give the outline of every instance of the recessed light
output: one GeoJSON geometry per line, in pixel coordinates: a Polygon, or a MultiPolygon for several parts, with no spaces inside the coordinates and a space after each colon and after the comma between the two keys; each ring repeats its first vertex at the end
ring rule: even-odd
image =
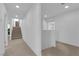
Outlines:
{"type": "Polygon", "coordinates": [[[18,17],[17,14],[16,17],[18,17]]]}
{"type": "Polygon", "coordinates": [[[65,8],[69,8],[71,6],[65,6],[65,8]]]}
{"type": "Polygon", "coordinates": [[[46,18],[49,16],[46,14],[43,16],[46,18]]]}
{"type": "Polygon", "coordinates": [[[16,8],[20,8],[20,6],[18,5],[16,5],[16,8]]]}

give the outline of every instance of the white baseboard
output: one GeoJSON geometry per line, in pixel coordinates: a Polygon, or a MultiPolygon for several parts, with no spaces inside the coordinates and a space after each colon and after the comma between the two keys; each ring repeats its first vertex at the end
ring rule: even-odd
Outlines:
{"type": "Polygon", "coordinates": [[[79,44],[73,43],[73,44],[70,42],[59,40],[56,41],[67,44],[72,46],[79,47],[79,44]]]}

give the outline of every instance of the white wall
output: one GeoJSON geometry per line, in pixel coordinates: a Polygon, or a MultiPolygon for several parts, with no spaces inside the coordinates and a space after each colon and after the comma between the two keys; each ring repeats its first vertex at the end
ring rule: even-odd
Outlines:
{"type": "Polygon", "coordinates": [[[43,25],[42,34],[42,49],[50,48],[51,47],[55,47],[56,45],[56,41],[55,38],[56,40],[55,35],[55,30],[51,29],[49,29],[49,22],[47,22],[43,21],[44,27],[43,25]]]}
{"type": "Polygon", "coordinates": [[[0,55],[3,55],[5,51],[5,46],[7,42],[7,35],[4,33],[6,33],[5,22],[5,18],[6,12],[5,8],[3,4],[0,4],[0,55]]]}
{"type": "MultiPolygon", "coordinates": [[[[4,28],[5,34],[5,49],[8,45],[8,24],[7,26],[8,22],[8,17],[7,13],[5,13],[4,20],[5,20],[4,25],[5,30],[4,28]]],[[[6,9],[5,8],[5,10],[6,10],[6,9]]]]}
{"type": "Polygon", "coordinates": [[[34,4],[31,9],[32,10],[29,10],[26,16],[27,17],[23,19],[22,24],[22,32],[23,38],[26,43],[27,45],[28,43],[28,45],[32,50],[35,54],[40,56],[41,54],[41,13],[40,15],[41,11],[40,8],[41,10],[40,5],[41,4],[34,4]]]}
{"type": "Polygon", "coordinates": [[[42,30],[47,30],[48,28],[47,24],[48,26],[48,24],[45,19],[41,20],[43,21],[42,24],[43,22],[42,26],[42,30]]]}
{"type": "Polygon", "coordinates": [[[77,46],[79,47],[79,11],[72,11],[74,12],[67,13],[55,18],[56,24],[56,35],[57,41],[58,41],[72,45],[77,46]]]}
{"type": "MultiPolygon", "coordinates": [[[[55,31],[53,30],[49,30],[49,25],[48,27],[49,23],[49,22],[46,21],[42,15],[42,42],[41,40],[42,44],[42,50],[48,48],[52,47],[56,47],[56,43],[55,38],[56,40],[55,35],[55,31]]],[[[42,10],[42,12],[43,12],[43,11],[42,10]]]]}
{"type": "Polygon", "coordinates": [[[42,30],[42,49],[50,48],[51,47],[55,47],[56,46],[55,35],[55,31],[49,30],[42,30]]]}

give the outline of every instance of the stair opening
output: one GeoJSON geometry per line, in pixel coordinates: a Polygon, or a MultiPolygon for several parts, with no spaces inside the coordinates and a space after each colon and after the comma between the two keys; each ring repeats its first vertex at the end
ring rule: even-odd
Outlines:
{"type": "Polygon", "coordinates": [[[21,30],[20,23],[19,19],[14,19],[14,24],[12,28],[12,32],[11,37],[12,40],[17,39],[22,39],[22,35],[21,30]]]}

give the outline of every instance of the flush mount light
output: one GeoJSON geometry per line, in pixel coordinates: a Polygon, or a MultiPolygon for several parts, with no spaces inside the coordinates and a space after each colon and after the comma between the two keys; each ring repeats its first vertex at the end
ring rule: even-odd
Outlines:
{"type": "Polygon", "coordinates": [[[71,6],[65,6],[65,8],[69,8],[71,6]]]}
{"type": "Polygon", "coordinates": [[[16,5],[16,8],[20,8],[20,6],[18,5],[16,5]]]}

